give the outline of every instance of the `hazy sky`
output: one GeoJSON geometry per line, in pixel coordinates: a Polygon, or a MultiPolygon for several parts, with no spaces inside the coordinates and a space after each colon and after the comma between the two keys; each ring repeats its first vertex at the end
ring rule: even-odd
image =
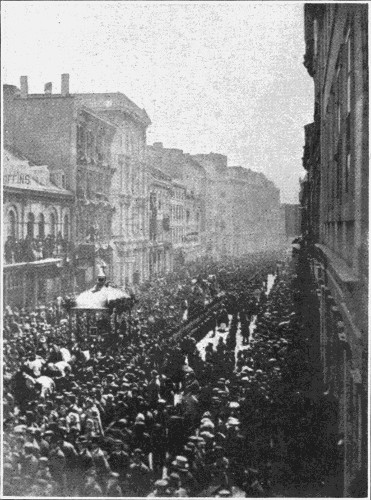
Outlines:
{"type": "Polygon", "coordinates": [[[301,161],[304,138],[303,127],[313,118],[313,84],[302,63],[304,54],[303,3],[211,2],[60,2],[2,1],[2,82],[19,85],[20,75],[29,75],[29,92],[42,93],[46,82],[53,81],[53,92],[60,93],[60,73],[70,73],[70,92],[122,92],[147,111],[153,123],[148,130],[148,144],[159,140],[167,147],[179,148],[191,154],[217,152],[228,155],[228,165],[239,165],[265,173],[281,189],[281,202],[294,202],[298,201],[299,177],[303,175],[301,161]]]}

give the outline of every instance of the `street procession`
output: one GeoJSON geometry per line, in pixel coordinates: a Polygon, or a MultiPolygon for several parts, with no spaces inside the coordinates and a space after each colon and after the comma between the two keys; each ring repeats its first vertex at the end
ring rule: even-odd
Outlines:
{"type": "MultiPolygon", "coordinates": [[[[308,333],[300,308],[294,306],[292,295],[301,291],[289,260],[276,262],[273,255],[262,255],[220,264],[207,260],[180,272],[144,285],[135,297],[122,293],[110,283],[101,269],[95,287],[75,297],[39,306],[34,311],[5,308],[4,317],[4,495],[101,497],[106,496],[157,496],[162,497],[191,496],[270,496],[286,484],[285,476],[301,473],[300,469],[320,443],[309,414],[302,414],[301,406],[318,413],[321,401],[312,393],[308,333]],[[306,427],[311,433],[303,443],[301,434],[306,427]]],[[[320,469],[311,474],[324,474],[330,465],[324,458],[320,469]]],[[[303,471],[306,482],[314,480],[303,471]]]]}
{"type": "Polygon", "coordinates": [[[1,378],[0,498],[282,498],[369,498],[369,451],[368,222],[369,150],[368,3],[231,1],[155,2],[2,0],[2,135],[1,378]]]}

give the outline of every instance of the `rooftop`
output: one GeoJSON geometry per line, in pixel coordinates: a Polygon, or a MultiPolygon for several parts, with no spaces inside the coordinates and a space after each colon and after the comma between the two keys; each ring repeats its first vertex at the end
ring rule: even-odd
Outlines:
{"type": "Polygon", "coordinates": [[[5,188],[15,188],[25,190],[37,191],[51,194],[72,195],[70,191],[59,187],[51,182],[49,168],[45,165],[35,165],[23,156],[7,147],[3,152],[3,183],[5,188]]]}

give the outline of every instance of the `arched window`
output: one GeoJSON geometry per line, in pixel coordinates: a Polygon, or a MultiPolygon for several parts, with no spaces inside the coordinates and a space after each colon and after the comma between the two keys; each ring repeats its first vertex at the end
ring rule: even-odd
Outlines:
{"type": "Polygon", "coordinates": [[[69,236],[69,218],[67,214],[64,216],[63,229],[63,238],[66,240],[68,240],[69,236]]]}
{"type": "Polygon", "coordinates": [[[12,238],[16,238],[17,234],[17,219],[16,214],[14,210],[10,210],[8,213],[8,236],[11,236],[12,238]]]}
{"type": "Polygon", "coordinates": [[[50,216],[50,229],[49,234],[55,236],[56,236],[56,218],[55,214],[51,213],[50,216]]]}
{"type": "Polygon", "coordinates": [[[34,238],[34,225],[35,221],[34,214],[30,213],[28,214],[27,223],[27,236],[30,238],[34,238]]]}
{"type": "Polygon", "coordinates": [[[41,214],[39,215],[38,226],[38,236],[43,239],[45,236],[45,219],[43,214],[41,214]]]}

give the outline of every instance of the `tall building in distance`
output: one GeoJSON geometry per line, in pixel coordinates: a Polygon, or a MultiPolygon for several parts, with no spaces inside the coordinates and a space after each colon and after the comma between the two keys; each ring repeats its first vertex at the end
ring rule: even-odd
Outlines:
{"type": "Polygon", "coordinates": [[[173,246],[171,230],[172,206],[173,187],[171,177],[154,167],[148,166],[149,178],[149,238],[150,242],[149,247],[149,275],[150,279],[157,275],[165,274],[173,270],[173,246]]]}
{"type": "Polygon", "coordinates": [[[173,179],[171,229],[175,265],[196,260],[204,255],[204,246],[205,196],[206,174],[202,166],[189,155],[179,149],[171,148],[164,148],[162,143],[158,142],[147,146],[147,164],[156,168],[173,179]]]}
{"type": "Polygon", "coordinates": [[[227,156],[215,153],[193,155],[193,158],[206,170],[205,209],[205,244],[207,253],[215,258],[232,257],[238,257],[245,254],[281,248],[283,242],[283,230],[280,209],[280,194],[273,182],[268,180],[263,174],[241,167],[227,167],[227,156]]]}
{"type": "Polygon", "coordinates": [[[368,119],[368,5],[355,3],[305,4],[305,38],[306,48],[304,63],[315,84],[314,122],[305,126],[305,145],[303,163],[307,173],[301,185],[302,227],[318,289],[321,322],[320,343],[323,384],[336,402],[338,436],[343,445],[337,484],[339,496],[353,497],[359,484],[367,484],[368,332],[368,162],[368,119]]]}

